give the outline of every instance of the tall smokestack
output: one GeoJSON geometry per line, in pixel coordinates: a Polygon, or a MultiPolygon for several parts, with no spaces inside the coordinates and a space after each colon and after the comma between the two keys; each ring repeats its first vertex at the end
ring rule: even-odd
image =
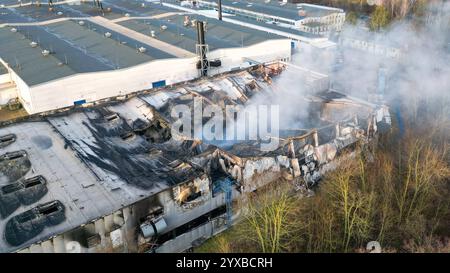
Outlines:
{"type": "Polygon", "coordinates": [[[222,4],[221,0],[218,0],[218,19],[221,20],[222,20],[222,4]]]}
{"type": "Polygon", "coordinates": [[[198,40],[197,44],[199,57],[200,59],[200,65],[199,69],[201,70],[201,75],[203,76],[207,76],[208,62],[207,58],[206,53],[207,48],[205,40],[204,23],[203,21],[198,21],[196,22],[197,30],[197,36],[198,40]]]}

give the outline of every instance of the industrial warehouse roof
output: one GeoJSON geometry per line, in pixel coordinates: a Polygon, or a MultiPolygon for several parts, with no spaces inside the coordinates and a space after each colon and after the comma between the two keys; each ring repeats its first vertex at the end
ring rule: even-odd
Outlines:
{"type": "MultiPolygon", "coordinates": [[[[140,3],[121,0],[102,1],[104,8],[104,14],[90,2],[79,5],[59,4],[54,6],[52,11],[48,11],[48,6],[43,4],[39,7],[32,5],[10,8],[0,8],[5,15],[0,20],[0,46],[0,57],[30,86],[36,85],[78,73],[105,71],[126,68],[157,59],[165,59],[177,56],[195,56],[197,33],[193,26],[185,27],[183,23],[185,13],[153,2],[140,3]],[[154,29],[156,36],[151,39],[150,34],[154,29]],[[164,45],[156,44],[151,40],[156,40],[164,45]],[[145,48],[144,52],[140,52],[138,48],[145,48]],[[42,53],[49,50],[49,56],[42,53]],[[162,30],[163,25],[166,29],[162,30]]],[[[283,38],[277,35],[197,15],[189,15],[191,20],[195,19],[207,21],[207,32],[206,39],[210,50],[225,48],[248,46],[271,39],[283,38]]]]}
{"type": "Polygon", "coordinates": [[[77,73],[110,70],[129,67],[156,59],[169,58],[173,56],[144,44],[89,22],[82,26],[72,21],[64,21],[43,26],[23,26],[0,28],[0,57],[10,65],[29,86],[34,85],[77,73]],[[137,48],[144,47],[148,49],[145,53],[138,53],[137,48]],[[52,53],[46,57],[41,53],[46,49],[52,53]],[[106,32],[112,33],[110,38],[104,37],[106,32]],[[31,46],[32,42],[38,43],[36,47],[31,46]]]}
{"type": "Polygon", "coordinates": [[[206,41],[210,51],[221,48],[243,47],[252,45],[272,39],[279,39],[283,37],[277,35],[244,27],[230,23],[198,15],[188,14],[190,22],[188,26],[183,25],[185,15],[175,15],[160,19],[138,20],[131,20],[120,22],[121,25],[147,35],[150,35],[153,30],[155,34],[155,38],[192,52],[196,52],[197,37],[196,28],[191,23],[192,20],[200,20],[206,22],[206,41]]]}
{"type": "Polygon", "coordinates": [[[5,74],[8,72],[6,67],[1,63],[0,64],[0,75],[5,74]]]}
{"type": "Polygon", "coordinates": [[[98,7],[94,5],[94,1],[88,1],[69,4],[59,4],[54,0],[53,12],[49,12],[49,7],[43,0],[41,6],[38,6],[29,4],[32,0],[22,0],[23,6],[21,7],[17,7],[17,0],[9,0],[5,3],[2,1],[6,8],[0,8],[0,24],[5,23],[15,23],[37,21],[43,21],[65,17],[78,17],[101,16],[110,19],[115,19],[123,17],[126,13],[131,16],[154,16],[177,11],[168,7],[163,6],[158,3],[145,3],[144,8],[141,1],[115,0],[102,1],[103,5],[103,11],[98,7]],[[10,5],[14,5],[14,8],[9,8],[10,5]]]}
{"type": "MultiPolygon", "coordinates": [[[[307,17],[320,17],[328,15],[334,13],[343,11],[338,9],[322,6],[306,4],[296,4],[286,3],[280,2],[276,0],[269,1],[261,0],[241,1],[227,0],[223,0],[222,4],[226,12],[226,7],[231,7],[244,10],[280,17],[296,21],[303,19],[307,17]],[[304,10],[304,14],[300,15],[300,11],[304,10]]],[[[204,0],[204,2],[210,2],[214,3],[217,1],[212,1],[204,0]]]]}
{"type": "MultiPolygon", "coordinates": [[[[223,8],[223,20],[239,26],[241,29],[248,28],[256,29],[261,31],[273,33],[285,37],[297,40],[323,39],[322,36],[302,31],[297,28],[291,23],[285,21],[281,22],[280,21],[276,22],[273,20],[273,16],[282,17],[279,13],[273,13],[277,11],[269,9],[265,11],[268,16],[266,17],[257,16],[258,18],[244,14],[246,13],[227,12],[226,8],[223,8]]],[[[192,12],[197,12],[211,18],[211,20],[217,20],[217,8],[214,1],[204,1],[202,6],[184,5],[176,0],[167,0],[165,5],[183,10],[192,10],[192,12]]],[[[244,5],[240,2],[230,2],[233,5],[244,5]]],[[[269,4],[264,4],[264,8],[271,7],[269,4]]],[[[292,14],[292,10],[287,9],[287,13],[292,14]]],[[[278,8],[286,9],[285,5],[281,7],[275,6],[278,8]]]]}
{"type": "Polygon", "coordinates": [[[232,16],[234,17],[230,17],[230,19],[259,26],[264,27],[275,30],[307,38],[316,39],[324,38],[321,36],[316,34],[310,33],[293,28],[284,26],[282,26],[268,22],[255,20],[242,16],[232,16]]]}
{"type": "MultiPolygon", "coordinates": [[[[193,166],[189,159],[204,151],[210,146],[189,140],[176,140],[170,137],[170,127],[156,129],[152,126],[163,121],[155,110],[170,102],[168,98],[187,100],[188,89],[162,90],[132,98],[125,102],[114,102],[106,106],[81,109],[48,117],[39,121],[25,121],[0,128],[0,234],[0,252],[10,252],[78,227],[178,184],[190,181],[205,174],[201,168],[193,166]],[[65,208],[57,223],[37,220],[32,228],[24,228],[23,233],[11,228],[9,221],[39,205],[58,200],[65,208]],[[18,187],[37,177],[44,177],[44,184],[39,183],[23,188],[18,187]],[[139,128],[144,128],[145,134],[136,133],[139,128]]],[[[185,87],[209,97],[209,101],[221,98],[210,92],[208,86],[218,88],[217,92],[231,95],[220,99],[238,100],[239,87],[231,85],[230,76],[235,83],[244,85],[252,81],[253,77],[246,72],[236,72],[228,76],[219,77],[206,81],[202,80],[185,87]]],[[[26,219],[19,221],[26,227],[26,219]]]]}
{"type": "MultiPolygon", "coordinates": [[[[204,105],[216,105],[222,108],[228,103],[232,105],[244,104],[254,96],[265,94],[279,95],[281,85],[273,88],[263,78],[265,70],[256,70],[235,72],[168,88],[142,93],[128,100],[85,108],[77,108],[66,112],[0,127],[0,252],[11,252],[69,231],[176,185],[202,177],[209,171],[206,157],[213,151],[234,152],[244,159],[253,160],[256,156],[272,157],[285,154],[282,143],[271,155],[256,149],[254,145],[240,142],[228,149],[217,142],[209,145],[196,140],[188,140],[184,137],[174,139],[170,128],[172,107],[182,103],[192,109],[196,107],[194,100],[200,97],[204,105]]],[[[346,118],[351,111],[347,109],[340,111],[342,103],[355,104],[371,107],[335,92],[321,93],[313,99],[301,96],[304,101],[330,103],[336,100],[340,106],[329,114],[335,119],[346,118]]],[[[298,119],[318,122],[307,127],[312,128],[323,124],[326,120],[319,119],[321,107],[310,107],[312,116],[299,114],[298,119]]],[[[310,71],[294,70],[295,76],[310,78],[310,71]]],[[[334,136],[334,123],[326,135],[327,141],[334,136]]],[[[295,127],[292,134],[305,133],[295,127]]],[[[304,79],[305,86],[312,81],[304,79]]],[[[291,127],[295,125],[289,121],[291,127]]]]}

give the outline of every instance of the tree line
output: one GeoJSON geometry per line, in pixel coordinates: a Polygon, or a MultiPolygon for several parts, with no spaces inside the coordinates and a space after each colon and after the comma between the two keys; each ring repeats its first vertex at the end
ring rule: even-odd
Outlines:
{"type": "Polygon", "coordinates": [[[416,17],[420,17],[425,14],[427,5],[431,3],[443,3],[443,0],[374,0],[375,5],[369,5],[367,0],[303,0],[300,2],[330,6],[344,9],[347,13],[347,22],[354,24],[357,22],[359,16],[370,16],[369,27],[373,30],[378,30],[390,24],[394,20],[399,20],[409,16],[416,17]]]}

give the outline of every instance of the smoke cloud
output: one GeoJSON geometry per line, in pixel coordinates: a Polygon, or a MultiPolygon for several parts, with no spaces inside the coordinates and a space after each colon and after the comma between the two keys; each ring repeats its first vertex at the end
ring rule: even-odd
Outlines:
{"type": "MultiPolygon", "coordinates": [[[[347,25],[339,36],[337,49],[320,49],[307,45],[302,45],[293,57],[292,63],[330,76],[331,88],[343,93],[367,100],[375,93],[379,91],[379,74],[382,67],[386,72],[386,83],[384,91],[384,102],[391,107],[391,112],[402,112],[397,114],[415,118],[425,111],[432,111],[447,123],[450,119],[450,2],[428,6],[428,14],[420,21],[409,19],[395,22],[383,32],[372,32],[360,26],[353,26],[347,25]],[[359,44],[359,48],[349,45],[358,40],[366,45],[359,44]],[[377,46],[369,51],[368,43],[377,46]]],[[[279,87],[280,93],[274,101],[286,112],[279,114],[283,122],[292,123],[298,116],[305,117],[306,113],[301,109],[307,109],[298,104],[305,94],[302,88],[304,82],[292,72],[287,72],[274,82],[279,87]]]]}

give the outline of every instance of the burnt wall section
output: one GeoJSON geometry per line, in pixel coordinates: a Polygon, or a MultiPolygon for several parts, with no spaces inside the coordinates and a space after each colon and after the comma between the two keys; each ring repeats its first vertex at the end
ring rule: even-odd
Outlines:
{"type": "Polygon", "coordinates": [[[19,246],[39,235],[46,227],[55,226],[61,223],[65,220],[65,206],[60,201],[57,200],[42,204],[11,218],[6,224],[4,237],[9,244],[13,246],[19,246]]]}

